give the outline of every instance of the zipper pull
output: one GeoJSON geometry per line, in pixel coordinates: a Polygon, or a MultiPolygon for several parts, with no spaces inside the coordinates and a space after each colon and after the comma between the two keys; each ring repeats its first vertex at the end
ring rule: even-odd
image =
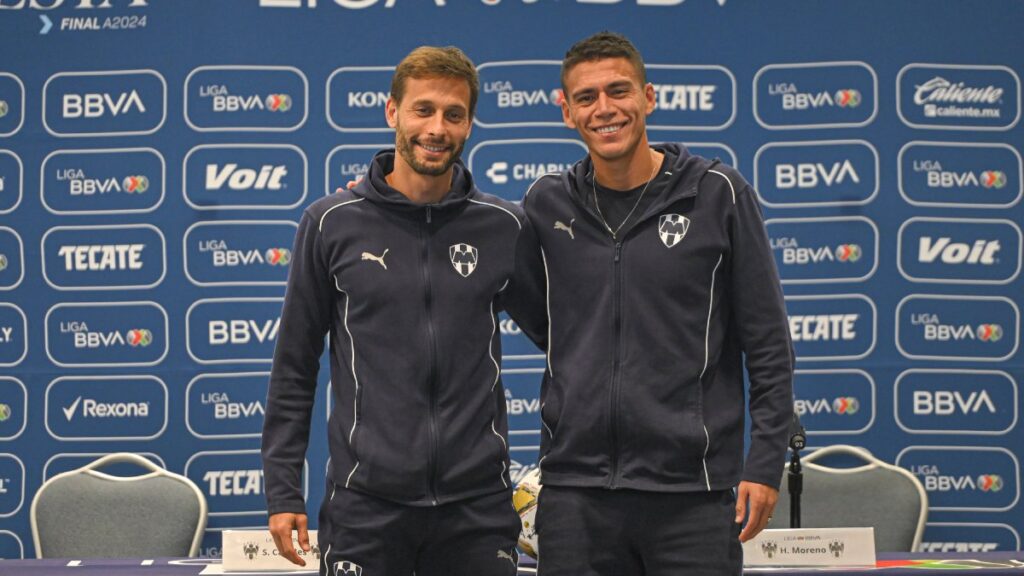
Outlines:
{"type": "Polygon", "coordinates": [[[622,242],[620,241],[615,244],[614,262],[618,263],[620,260],[621,254],[622,242]]]}
{"type": "Polygon", "coordinates": [[[428,224],[431,223],[431,207],[427,206],[426,209],[426,221],[428,224]]]}

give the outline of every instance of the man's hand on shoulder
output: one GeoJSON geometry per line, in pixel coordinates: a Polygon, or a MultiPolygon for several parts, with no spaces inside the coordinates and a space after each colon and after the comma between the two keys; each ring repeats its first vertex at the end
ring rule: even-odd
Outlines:
{"type": "Polygon", "coordinates": [[[358,184],[358,183],[362,181],[362,177],[352,180],[351,180],[346,183],[345,187],[340,187],[336,188],[335,193],[339,193],[355,188],[358,184]]]}
{"type": "Polygon", "coordinates": [[[269,529],[273,537],[278,550],[282,556],[295,564],[302,566],[306,565],[305,560],[300,557],[294,548],[292,542],[292,533],[295,529],[298,533],[298,542],[303,552],[310,552],[310,548],[308,532],[308,519],[306,514],[284,513],[272,514],[269,519],[269,529]]]}
{"type": "Polygon", "coordinates": [[[748,521],[739,536],[741,543],[752,539],[765,528],[772,516],[778,497],[778,490],[769,486],[753,482],[743,481],[738,486],[735,522],[742,523],[745,517],[748,521]]]}

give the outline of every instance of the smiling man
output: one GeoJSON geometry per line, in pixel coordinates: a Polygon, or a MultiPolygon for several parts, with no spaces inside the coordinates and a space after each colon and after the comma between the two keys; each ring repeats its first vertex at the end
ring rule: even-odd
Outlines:
{"type": "Polygon", "coordinates": [[[541,576],[708,575],[741,574],[742,545],[765,527],[776,502],[792,414],[792,354],[781,287],[754,191],[733,168],[691,154],[682,145],[649,146],[645,119],[655,108],[655,93],[637,49],[621,35],[601,32],[572,46],[562,63],[563,119],[586,143],[590,154],[567,172],[541,177],[522,203],[541,244],[548,282],[549,314],[548,366],[542,390],[541,490],[536,522],[539,539],[541,576]],[[749,378],[750,447],[744,461],[744,359],[749,378]]]}
{"type": "Polygon", "coordinates": [[[354,188],[314,202],[303,214],[297,236],[272,370],[263,437],[263,454],[270,527],[281,555],[304,566],[292,543],[293,530],[302,549],[309,550],[302,474],[324,337],[329,333],[332,411],[328,426],[330,458],[326,494],[319,516],[320,573],[377,576],[514,576],[519,520],[511,505],[505,400],[499,373],[500,339],[496,314],[505,307],[531,338],[543,330],[543,293],[527,293],[513,273],[539,254],[519,207],[478,191],[459,158],[470,132],[479,86],[474,64],[457,48],[419,47],[396,67],[385,116],[396,132],[396,148],[376,154],[367,177],[354,188]]]}

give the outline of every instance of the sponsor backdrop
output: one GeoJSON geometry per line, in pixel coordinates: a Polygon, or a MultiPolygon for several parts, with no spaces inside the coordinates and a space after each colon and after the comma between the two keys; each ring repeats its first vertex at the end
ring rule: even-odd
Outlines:
{"type": "MultiPolygon", "coordinates": [[[[258,451],[267,380],[296,224],[303,207],[364,172],[372,151],[394,140],[382,117],[393,65],[417,44],[458,44],[477,62],[483,85],[474,130],[464,157],[484,190],[515,201],[540,174],[565,168],[586,153],[576,134],[560,125],[559,60],[573,40],[608,27],[631,35],[645,55],[658,106],[649,119],[652,141],[684,141],[696,152],[734,164],[756,185],[785,289],[797,356],[796,401],[815,448],[838,442],[859,445],[917,474],[929,491],[931,511],[923,549],[934,551],[1018,550],[1024,521],[1021,502],[1020,348],[1022,179],[1021,75],[1024,65],[1017,26],[1024,12],[1020,1],[899,0],[888,3],[694,0],[0,0],[0,258],[0,557],[33,556],[28,515],[32,496],[45,479],[110,451],[135,450],[194,480],[207,493],[211,518],[202,553],[217,555],[223,528],[265,526],[265,503],[258,451]]],[[[507,318],[501,325],[514,476],[536,466],[540,425],[538,384],[544,360],[507,318]]],[[[328,397],[323,373],[305,474],[311,508],[322,499],[328,397]]]]}

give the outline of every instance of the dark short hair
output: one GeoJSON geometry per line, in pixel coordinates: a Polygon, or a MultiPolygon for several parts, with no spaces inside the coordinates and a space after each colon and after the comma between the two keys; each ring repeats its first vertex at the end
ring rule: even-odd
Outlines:
{"type": "Polygon", "coordinates": [[[407,78],[421,79],[438,77],[462,79],[466,81],[470,90],[469,115],[473,117],[479,93],[479,78],[474,64],[459,48],[452,46],[441,47],[421,46],[408,54],[397,66],[392,79],[390,94],[396,103],[400,103],[404,95],[407,78]]]}
{"type": "Polygon", "coordinates": [[[566,53],[561,65],[561,82],[563,91],[567,90],[566,79],[572,68],[581,63],[612,58],[623,58],[629,61],[637,72],[642,86],[646,83],[645,67],[641,55],[634,45],[623,35],[608,31],[602,31],[577,42],[566,53]]]}

